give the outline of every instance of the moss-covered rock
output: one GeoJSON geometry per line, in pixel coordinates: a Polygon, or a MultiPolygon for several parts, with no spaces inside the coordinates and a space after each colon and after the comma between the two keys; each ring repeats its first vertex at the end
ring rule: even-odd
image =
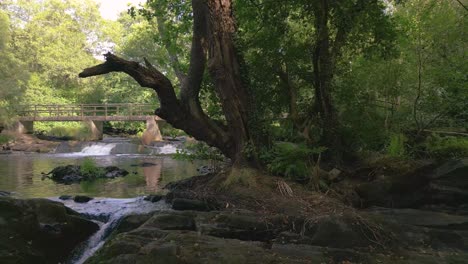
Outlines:
{"type": "Polygon", "coordinates": [[[35,199],[23,200],[6,197],[0,197],[0,263],[57,263],[66,259],[73,248],[99,229],[98,225],[79,216],[79,214],[59,203],[45,199],[35,199]]]}

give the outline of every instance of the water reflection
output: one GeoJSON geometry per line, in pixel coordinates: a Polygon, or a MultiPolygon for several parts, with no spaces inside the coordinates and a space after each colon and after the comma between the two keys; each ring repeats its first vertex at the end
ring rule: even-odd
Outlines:
{"type": "Polygon", "coordinates": [[[152,166],[144,167],[143,168],[143,172],[146,182],[146,190],[151,193],[155,193],[159,191],[159,183],[161,176],[162,164],[165,160],[161,160],[161,162],[152,166]]]}
{"type": "Polygon", "coordinates": [[[23,197],[52,197],[66,194],[71,195],[81,194],[97,197],[108,197],[123,198],[139,196],[144,194],[160,192],[163,186],[169,182],[186,178],[196,174],[196,168],[204,163],[199,161],[193,162],[175,160],[167,156],[121,155],[98,156],[94,158],[99,166],[118,166],[131,172],[128,176],[114,179],[101,179],[91,182],[82,182],[78,184],[65,185],[57,184],[48,179],[41,181],[41,172],[48,172],[58,166],[72,164],[79,164],[84,157],[75,157],[67,155],[53,154],[16,154],[0,156],[0,190],[16,192],[23,197]]]}

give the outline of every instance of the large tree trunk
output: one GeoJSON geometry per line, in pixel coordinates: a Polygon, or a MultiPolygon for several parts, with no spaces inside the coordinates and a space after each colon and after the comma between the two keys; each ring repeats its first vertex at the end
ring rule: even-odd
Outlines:
{"type": "Polygon", "coordinates": [[[244,149],[251,139],[250,138],[248,126],[248,110],[249,97],[242,80],[239,58],[234,43],[234,39],[236,31],[236,24],[234,20],[231,0],[209,0],[207,3],[209,10],[209,26],[207,34],[208,44],[208,67],[210,74],[214,80],[215,88],[221,101],[223,112],[227,121],[228,129],[232,136],[231,156],[237,161],[245,162],[244,155],[244,149]]]}
{"type": "Polygon", "coordinates": [[[234,36],[236,29],[231,0],[192,0],[192,4],[194,21],[190,65],[187,75],[178,72],[178,76],[181,80],[181,91],[179,97],[175,94],[171,81],[145,59],[146,67],[138,63],[126,60],[109,53],[105,55],[106,61],[102,64],[86,69],[78,75],[84,78],[114,72],[125,72],[136,80],[141,86],[155,89],[160,102],[160,108],[154,112],[176,128],[181,129],[193,137],[219,149],[234,162],[238,164],[248,162],[244,149],[250,141],[247,112],[248,94],[242,80],[240,70],[240,64],[234,43],[234,36]],[[215,87],[221,102],[227,125],[222,124],[208,117],[202,109],[199,100],[199,94],[206,66],[211,74],[215,87]]]}
{"type": "Polygon", "coordinates": [[[323,140],[329,149],[330,157],[333,162],[340,163],[342,159],[343,148],[341,138],[339,131],[339,122],[336,111],[333,105],[331,92],[332,90],[332,82],[335,64],[336,55],[331,48],[329,26],[329,8],[327,0],[318,0],[315,14],[316,42],[312,57],[314,69],[314,80],[316,107],[322,121],[323,133],[323,140]]]}

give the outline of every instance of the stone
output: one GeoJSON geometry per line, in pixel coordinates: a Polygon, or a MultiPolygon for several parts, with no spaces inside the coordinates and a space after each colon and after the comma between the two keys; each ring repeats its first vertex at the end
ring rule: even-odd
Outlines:
{"type": "Polygon", "coordinates": [[[0,197],[2,197],[11,196],[11,192],[5,191],[1,191],[0,189],[0,197]]]}
{"type": "Polygon", "coordinates": [[[154,203],[159,201],[163,199],[165,197],[162,195],[149,195],[145,197],[144,200],[149,201],[154,203]]]}
{"type": "Polygon", "coordinates": [[[172,209],[177,210],[181,210],[181,211],[185,210],[204,211],[209,211],[210,209],[207,203],[197,200],[180,198],[176,198],[172,200],[172,209]]]}
{"type": "Polygon", "coordinates": [[[452,215],[446,213],[423,210],[406,208],[402,209],[392,209],[388,208],[372,207],[365,211],[371,214],[377,214],[385,217],[385,220],[401,224],[418,226],[434,228],[455,229],[462,230],[468,230],[468,216],[452,215]]]}
{"type": "Polygon", "coordinates": [[[73,200],[77,203],[86,203],[93,199],[94,198],[86,196],[78,195],[74,197],[73,200]]]}
{"type": "Polygon", "coordinates": [[[115,166],[107,166],[109,167],[105,167],[104,170],[105,171],[104,176],[106,178],[110,178],[123,177],[129,174],[129,172],[123,169],[121,169],[115,166]]]}
{"type": "Polygon", "coordinates": [[[59,196],[59,199],[62,200],[69,200],[73,198],[73,196],[69,195],[63,195],[59,196]]]}
{"type": "Polygon", "coordinates": [[[237,239],[247,241],[261,241],[265,242],[270,240],[275,237],[276,231],[277,233],[276,227],[271,224],[272,219],[251,213],[232,212],[211,212],[207,213],[198,213],[196,218],[197,226],[197,230],[203,234],[223,238],[237,239]]]}
{"type": "Polygon", "coordinates": [[[99,226],[93,222],[83,218],[76,212],[66,207],[61,203],[45,199],[31,199],[25,200],[6,197],[0,197],[0,263],[16,263],[20,264],[37,263],[55,263],[64,262],[73,249],[80,243],[84,241],[91,235],[99,229],[99,226]]]}
{"type": "Polygon", "coordinates": [[[156,214],[143,224],[142,226],[145,227],[157,228],[163,230],[195,230],[196,228],[194,217],[190,215],[173,213],[164,213],[160,214],[156,214]]]}
{"type": "Polygon", "coordinates": [[[341,171],[339,169],[335,168],[332,169],[332,170],[328,172],[328,180],[332,182],[338,180],[339,176],[341,175],[341,171]]]}
{"type": "Polygon", "coordinates": [[[121,219],[114,230],[113,229],[112,235],[115,235],[133,230],[139,227],[151,218],[153,214],[148,214],[128,215],[121,219]]]}

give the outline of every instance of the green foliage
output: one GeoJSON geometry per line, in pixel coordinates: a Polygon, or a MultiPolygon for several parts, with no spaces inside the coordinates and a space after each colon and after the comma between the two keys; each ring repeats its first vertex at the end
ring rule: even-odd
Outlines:
{"type": "Polygon", "coordinates": [[[80,174],[86,178],[86,179],[91,180],[101,177],[104,173],[104,170],[100,167],[99,167],[94,159],[89,157],[85,157],[81,162],[80,167],[80,174]]]}
{"type": "Polygon", "coordinates": [[[4,134],[0,134],[0,144],[5,144],[9,142],[13,139],[11,136],[4,134]]]}
{"type": "Polygon", "coordinates": [[[424,146],[429,156],[441,159],[468,157],[468,138],[464,137],[441,137],[436,135],[432,135],[426,139],[424,146]]]}
{"type": "Polygon", "coordinates": [[[187,134],[183,131],[179,129],[177,129],[168,124],[163,124],[159,126],[161,133],[164,136],[168,136],[174,138],[181,136],[187,136],[187,134]]]}
{"type": "Polygon", "coordinates": [[[387,153],[389,156],[396,157],[403,157],[407,154],[406,151],[406,144],[408,140],[404,134],[399,133],[397,134],[392,134],[390,137],[390,141],[387,147],[387,153]]]}
{"type": "Polygon", "coordinates": [[[79,140],[89,140],[91,137],[91,132],[88,126],[80,122],[35,122],[35,131],[39,133],[44,135],[62,138],[67,138],[79,140]]]}
{"type": "Polygon", "coordinates": [[[315,162],[313,158],[327,149],[323,147],[311,148],[304,144],[296,144],[288,142],[276,142],[271,150],[264,152],[261,156],[261,158],[266,165],[269,172],[275,175],[280,175],[294,180],[303,181],[308,180],[312,174],[312,169],[315,162]]]}

